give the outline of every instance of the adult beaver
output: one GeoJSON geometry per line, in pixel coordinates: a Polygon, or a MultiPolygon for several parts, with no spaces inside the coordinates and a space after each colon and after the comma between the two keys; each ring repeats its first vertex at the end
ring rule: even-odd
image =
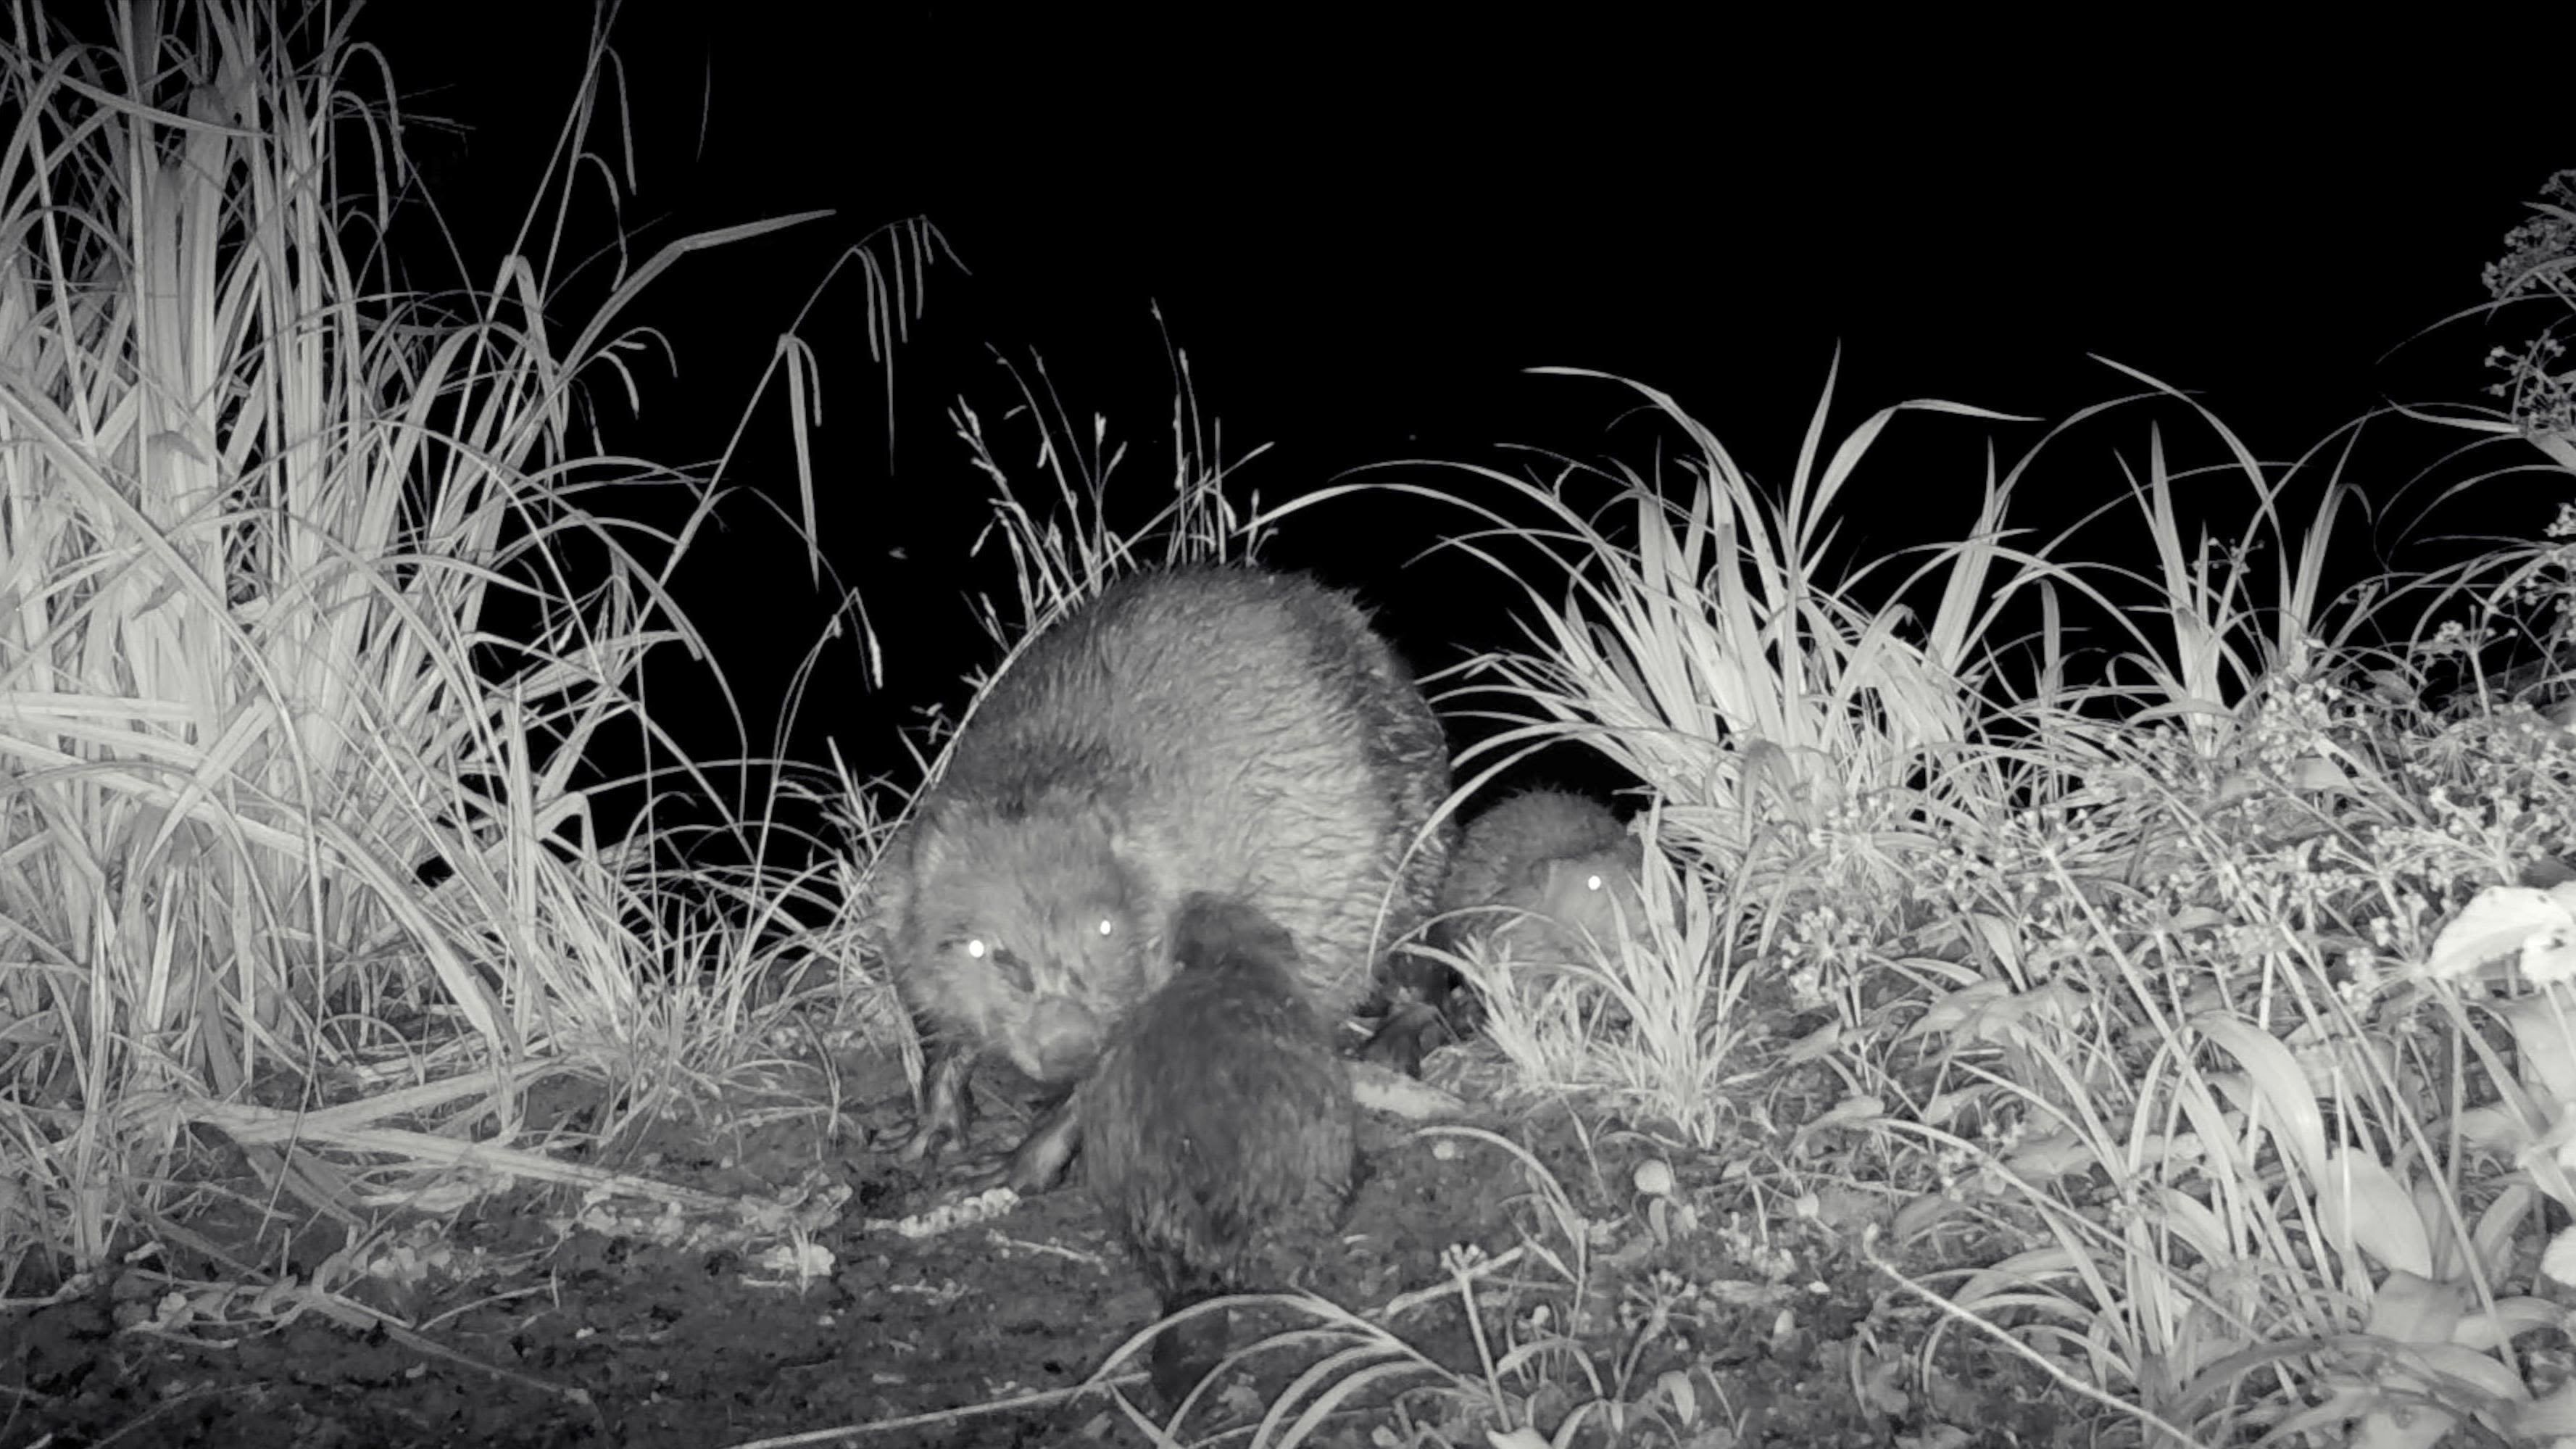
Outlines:
{"type": "MultiPolygon", "coordinates": [[[[932,1037],[925,1105],[907,1155],[939,1154],[966,1140],[966,1075],[977,1056],[1000,1055],[1041,1086],[1066,1092],[1090,1070],[1106,1033],[1174,972],[1165,934],[1180,900],[1196,890],[1237,898],[1287,930],[1295,946],[1300,990],[1322,1011],[1345,1014],[1369,996],[1381,955],[1428,916],[1447,867],[1450,833],[1424,831],[1450,786],[1446,738],[1409,670],[1350,597],[1302,577],[1249,568],[1197,566],[1144,573],[1115,583],[1032,639],[962,727],[946,768],[881,861],[881,899],[897,985],[932,1037]]],[[[1058,1103],[1012,1152],[1003,1180],[1026,1192],[1054,1183],[1080,1141],[1069,1100],[1058,1103]]]]}

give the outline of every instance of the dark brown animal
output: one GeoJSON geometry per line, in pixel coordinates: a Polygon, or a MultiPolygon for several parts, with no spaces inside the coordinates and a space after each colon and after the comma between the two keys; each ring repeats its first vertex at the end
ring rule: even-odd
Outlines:
{"type": "MultiPolygon", "coordinates": [[[[966,1140],[968,1068],[979,1055],[1000,1056],[1040,1086],[1062,1093],[1086,1075],[1106,1035],[1172,973],[1166,923],[1193,890],[1239,897],[1290,932],[1298,947],[1298,986],[1320,1011],[1345,1013],[1370,995],[1381,953],[1426,918],[1446,869],[1450,836],[1424,830],[1449,786],[1447,743],[1411,673],[1349,597],[1297,576],[1202,566],[1143,574],[1118,582],[1035,637],[993,685],[962,729],[945,770],[881,862],[880,898],[898,987],[931,1034],[933,1057],[921,1120],[906,1153],[937,1154],[966,1140]]],[[[1054,1183],[1080,1142],[1081,1123],[1061,1100],[1013,1151],[1001,1179],[1026,1192],[1054,1183]]]]}
{"type": "MultiPolygon", "coordinates": [[[[1171,926],[1178,972],[1112,1030],[1098,1064],[1076,1095],[1086,1132],[1083,1173],[1105,1214],[1152,1281],[1165,1316],[1216,1295],[1279,1284],[1286,1275],[1270,1265],[1284,1258],[1309,1262],[1330,1236],[1347,1203],[1356,1168],[1355,1109],[1347,1071],[1330,1044],[1327,1022],[1307,998],[1301,958],[1287,931],[1240,899],[1193,894],[1171,926]]],[[[1223,1356],[1228,1330],[1225,1313],[1213,1311],[1166,1330],[1154,1341],[1153,1380],[1168,1402],[1177,1402],[1223,1356]]]]}

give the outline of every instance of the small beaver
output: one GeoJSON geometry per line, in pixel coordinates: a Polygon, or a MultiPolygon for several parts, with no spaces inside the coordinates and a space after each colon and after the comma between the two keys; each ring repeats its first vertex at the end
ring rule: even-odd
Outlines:
{"type": "MultiPolygon", "coordinates": [[[[1242,899],[1195,893],[1184,901],[1170,928],[1177,973],[1113,1029],[1096,1068],[1077,1091],[1078,1115],[1085,1124],[1084,1176],[1108,1218],[1153,1281],[1164,1317],[1213,1296],[1261,1285],[1263,1260],[1284,1254],[1308,1257],[1330,1234],[1347,1202],[1356,1171],[1355,1108],[1348,1072],[1330,1044],[1325,1020],[1306,996],[1298,949],[1287,931],[1242,899]]],[[[1153,1343],[1151,1376],[1166,1400],[1175,1404],[1223,1357],[1228,1329],[1225,1313],[1211,1312],[1162,1333],[1153,1343]]]]}
{"type": "MultiPolygon", "coordinates": [[[[1299,986],[1318,1010],[1345,1014],[1371,994],[1382,954],[1427,918],[1447,866],[1450,833],[1425,829],[1450,786],[1446,738],[1410,671],[1350,597],[1300,577],[1238,567],[1182,567],[1120,579],[1031,640],[964,723],[945,770],[880,861],[877,897],[897,985],[929,1035],[933,1055],[921,1118],[905,1155],[935,1155],[966,1140],[966,1075],[979,1054],[1003,1056],[1040,1087],[1064,1093],[1087,1073],[1106,1034],[1172,973],[1166,923],[1192,890],[1238,896],[1292,934],[1299,986]]],[[[1011,1153],[1003,1180],[1025,1193],[1054,1184],[1079,1145],[1081,1126],[1062,1099],[1011,1153]]]]}
{"type": "Polygon", "coordinates": [[[1643,863],[1642,843],[1604,805],[1590,797],[1558,790],[1531,790],[1507,797],[1482,812],[1467,827],[1438,900],[1441,938],[1453,948],[1473,943],[1526,960],[1568,961],[1585,955],[1585,934],[1603,945],[1615,943],[1617,915],[1637,923],[1644,909],[1637,879],[1643,863]]]}
{"type": "MultiPolygon", "coordinates": [[[[1639,922],[1643,907],[1638,881],[1644,847],[1604,805],[1588,796],[1553,790],[1533,790],[1510,795],[1481,812],[1465,829],[1438,899],[1430,941],[1445,950],[1476,949],[1525,961],[1560,963],[1582,959],[1615,943],[1618,914],[1639,922]]],[[[1442,1039],[1471,1028],[1479,1013],[1473,999],[1460,999],[1457,972],[1443,965],[1418,959],[1402,978],[1412,999],[1396,1002],[1366,1050],[1370,1056],[1418,1071],[1421,1057],[1442,1039]]]]}

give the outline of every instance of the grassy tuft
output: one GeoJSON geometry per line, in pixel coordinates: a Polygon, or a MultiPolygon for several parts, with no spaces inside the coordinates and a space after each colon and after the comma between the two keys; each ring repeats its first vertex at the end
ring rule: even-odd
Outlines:
{"type": "MultiPolygon", "coordinates": [[[[0,55],[0,351],[0,953],[0,1132],[21,1185],[0,1200],[0,1283],[37,1261],[53,1276],[101,1265],[236,1157],[305,1211],[358,1226],[374,1204],[427,1201],[466,1178],[453,1147],[519,1135],[528,1084],[570,1072],[637,1112],[676,1082],[736,1065],[774,903],[671,879],[653,810],[618,825],[583,767],[608,745],[669,761],[639,685],[648,654],[702,646],[663,584],[716,498],[704,481],[598,451],[586,429],[588,381],[628,383],[619,316],[647,284],[693,251],[792,224],[794,217],[676,241],[638,263],[619,253],[603,300],[574,326],[555,316],[566,185],[595,139],[603,42],[516,251],[470,291],[435,297],[403,290],[378,245],[410,180],[382,66],[326,11],[288,24],[269,3],[112,7],[96,40],[20,6],[0,55]],[[592,505],[643,488],[677,493],[677,527],[621,523],[592,505]]],[[[496,1150],[477,1169],[546,1174],[543,1159],[496,1150]]]]}

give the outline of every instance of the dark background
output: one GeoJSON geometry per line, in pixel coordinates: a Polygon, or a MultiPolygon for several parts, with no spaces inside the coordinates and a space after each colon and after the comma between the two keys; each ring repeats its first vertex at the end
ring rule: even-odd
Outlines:
{"type": "MultiPolygon", "coordinates": [[[[992,660],[964,601],[1008,572],[966,556],[990,495],[945,414],[962,397],[1026,479],[1035,435],[1000,417],[1019,396],[1000,362],[1041,359],[1077,423],[1105,413],[1129,498],[1151,503],[1170,480],[1171,344],[1183,350],[1230,459],[1269,444],[1236,478],[1269,503],[1394,458],[1460,459],[1519,468],[1506,443],[1650,468],[1684,450],[1610,384],[1525,375],[1533,365],[1595,367],[1670,391],[1764,483],[1783,484],[1839,346],[1831,442],[1880,406],[1934,396],[2047,419],[2136,390],[2096,353],[2198,393],[2266,459],[2288,459],[2386,400],[2482,402],[2484,351],[2535,330],[2531,317],[2435,323],[2485,302],[2478,275],[2553,169],[2576,164],[2576,130],[2531,106],[2493,51],[2392,34],[2378,55],[2129,17],[1971,37],[1848,16],[1805,36],[1728,11],[1701,22],[1589,6],[1515,21],[1480,12],[1191,11],[1150,23],[980,10],[745,4],[625,6],[613,28],[640,179],[623,215],[637,257],[683,233],[826,206],[835,218],[685,262],[638,313],[678,349],[677,379],[648,370],[644,416],[604,409],[613,443],[671,463],[712,457],[729,439],[774,345],[838,255],[887,221],[928,216],[966,267],[936,267],[925,313],[895,357],[893,446],[850,272],[801,327],[825,373],[819,525],[841,586],[856,590],[888,647],[886,688],[865,689],[852,643],[833,645],[789,753],[819,762],[827,735],[862,769],[902,771],[895,730],[922,705],[963,701],[963,674],[992,660]]],[[[401,2],[363,13],[413,113],[463,123],[406,135],[463,253],[484,271],[513,234],[571,97],[592,19],[588,5],[401,2]]],[[[727,481],[744,489],[679,581],[765,741],[781,690],[840,595],[809,587],[798,543],[750,494],[793,502],[781,400],[770,397],[727,481]]],[[[1512,638],[1492,576],[1454,559],[1407,567],[1455,518],[1374,498],[1293,519],[1270,558],[1361,589],[1424,667],[1512,638]]],[[[1844,504],[1843,556],[1864,559],[1966,529],[1990,446],[2008,465],[2045,430],[1915,415],[1883,437],[1844,504]]],[[[2218,455],[2171,405],[2101,421],[2055,446],[2017,517],[2053,529],[2091,508],[2142,458],[2151,415],[2203,463],[2218,455]]],[[[2430,494],[2400,487],[2463,437],[2398,423],[2369,443],[2351,475],[2395,512],[2430,494]]],[[[2556,504],[2525,483],[2469,526],[2528,537],[2556,504]]],[[[2120,562],[2138,534],[2125,515],[2074,554],[2120,562]]],[[[588,186],[585,239],[605,241],[608,213],[588,186]]],[[[2205,489],[2211,510],[2242,505],[2233,483],[2205,489]]]]}

